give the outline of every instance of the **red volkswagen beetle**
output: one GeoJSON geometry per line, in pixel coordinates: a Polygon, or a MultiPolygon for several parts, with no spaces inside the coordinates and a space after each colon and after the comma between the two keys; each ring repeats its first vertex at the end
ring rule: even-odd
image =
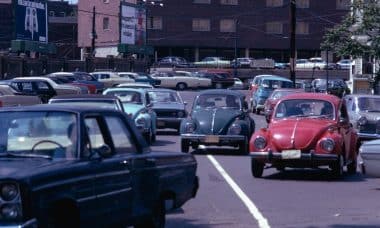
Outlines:
{"type": "Polygon", "coordinates": [[[349,173],[355,173],[357,162],[357,134],[350,123],[344,101],[335,96],[318,93],[296,93],[288,95],[279,100],[272,114],[268,128],[263,128],[253,134],[250,140],[251,170],[254,177],[261,177],[266,163],[270,163],[279,170],[283,170],[286,167],[309,168],[316,168],[320,166],[329,166],[332,172],[335,177],[342,177],[344,165],[349,173]]]}

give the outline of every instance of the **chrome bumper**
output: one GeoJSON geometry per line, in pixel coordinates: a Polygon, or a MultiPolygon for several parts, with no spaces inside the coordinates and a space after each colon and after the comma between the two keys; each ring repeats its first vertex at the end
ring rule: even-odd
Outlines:
{"type": "Polygon", "coordinates": [[[179,118],[161,117],[157,117],[157,128],[170,128],[179,129],[181,122],[181,121],[186,118],[179,118]]]}
{"type": "Polygon", "coordinates": [[[338,155],[336,154],[325,154],[305,153],[301,153],[301,157],[300,158],[288,159],[284,159],[281,152],[250,152],[250,156],[255,159],[264,160],[268,162],[275,161],[288,161],[290,160],[295,161],[293,160],[302,161],[316,161],[333,162],[338,160],[338,155]]]}
{"type": "Polygon", "coordinates": [[[23,223],[18,223],[6,224],[0,223],[0,228],[33,228],[38,227],[37,225],[37,221],[34,217],[33,219],[31,219],[23,223]]]}
{"type": "MultiPolygon", "coordinates": [[[[235,142],[233,143],[240,142],[244,142],[246,139],[246,137],[242,135],[213,135],[195,134],[181,134],[181,139],[183,140],[187,140],[191,142],[199,144],[218,145],[225,145],[225,144],[226,143],[235,142]]],[[[227,146],[229,146],[230,145],[226,145],[227,146]]]]}
{"type": "Polygon", "coordinates": [[[358,135],[359,139],[380,139],[380,134],[363,133],[358,132],[358,135]]]}

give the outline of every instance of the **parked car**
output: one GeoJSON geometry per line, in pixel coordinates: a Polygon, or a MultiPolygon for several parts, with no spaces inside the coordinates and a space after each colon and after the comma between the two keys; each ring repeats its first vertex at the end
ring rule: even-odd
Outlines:
{"type": "Polygon", "coordinates": [[[313,92],[313,88],[311,80],[305,80],[297,79],[295,84],[295,88],[303,89],[306,92],[313,92]]]}
{"type": "Polygon", "coordinates": [[[297,93],[306,92],[302,89],[288,88],[280,88],[272,91],[268,98],[266,100],[264,104],[264,114],[267,122],[269,123],[270,119],[270,117],[272,114],[275,106],[280,99],[285,96],[290,94],[297,93]]]}
{"type": "Polygon", "coordinates": [[[161,82],[159,79],[156,79],[145,73],[135,72],[118,72],[118,75],[121,77],[125,77],[133,79],[135,83],[146,83],[156,87],[160,86],[161,82]]]}
{"type": "Polygon", "coordinates": [[[151,89],[147,90],[149,99],[152,104],[152,108],[155,112],[157,116],[157,123],[156,125],[158,129],[166,129],[164,128],[175,129],[178,133],[180,128],[180,124],[183,119],[187,117],[187,112],[185,107],[187,103],[183,101],[179,93],[175,90],[167,89],[155,88],[157,89],[151,89]]]}
{"type": "Polygon", "coordinates": [[[236,67],[234,66],[241,68],[250,68],[253,60],[255,59],[247,57],[243,57],[241,58],[237,58],[232,60],[230,64],[231,64],[231,67],[236,67]]]}
{"type": "Polygon", "coordinates": [[[363,142],[359,149],[359,153],[363,161],[362,167],[362,173],[364,173],[368,176],[371,177],[375,177],[379,178],[380,176],[380,162],[379,164],[380,156],[379,150],[380,144],[380,139],[375,139],[377,140],[372,140],[363,142]]]}
{"type": "Polygon", "coordinates": [[[251,97],[250,98],[251,111],[259,115],[261,111],[264,110],[264,104],[266,100],[269,96],[273,90],[280,88],[293,88],[293,82],[290,80],[282,77],[276,76],[273,76],[269,77],[261,77],[259,80],[258,85],[258,89],[254,92],[253,92],[251,97]]]}
{"type": "Polygon", "coordinates": [[[242,90],[246,89],[246,87],[244,83],[238,78],[234,78],[234,85],[228,88],[229,89],[238,90],[242,90]]]}
{"type": "Polygon", "coordinates": [[[74,71],[76,72],[57,72],[49,74],[50,75],[59,76],[67,79],[72,82],[94,85],[96,88],[95,94],[96,93],[102,93],[104,89],[104,83],[98,81],[95,77],[90,74],[86,72],[74,71]]]}
{"type": "Polygon", "coordinates": [[[29,105],[40,104],[42,103],[41,99],[37,96],[27,95],[23,95],[22,93],[18,92],[8,85],[0,85],[0,107],[17,106],[24,106],[29,105]]]}
{"type": "Polygon", "coordinates": [[[194,157],[188,154],[161,152],[151,152],[145,141],[125,114],[118,111],[93,107],[81,107],[49,104],[43,105],[2,109],[0,113],[0,140],[1,170],[0,174],[1,192],[1,227],[125,227],[129,226],[142,227],[165,227],[165,208],[169,210],[180,207],[196,195],[198,187],[198,179],[196,175],[197,163],[194,157]]]}
{"type": "Polygon", "coordinates": [[[115,96],[108,95],[110,96],[108,96],[100,94],[88,94],[86,95],[68,95],[56,96],[52,98],[49,100],[49,104],[56,104],[54,103],[64,104],[70,106],[86,106],[96,108],[101,108],[122,111],[120,112],[125,112],[124,108],[120,100],[115,96]]]}
{"type": "Polygon", "coordinates": [[[179,75],[174,72],[170,71],[164,71],[160,72],[155,72],[151,74],[152,77],[161,81],[160,87],[164,88],[181,90],[192,89],[198,89],[199,81],[200,80],[196,77],[192,77],[186,76],[179,74],[179,75]]]}
{"type": "Polygon", "coordinates": [[[212,87],[218,89],[227,88],[234,85],[235,82],[231,73],[229,70],[221,69],[208,69],[206,70],[202,70],[195,73],[196,76],[202,78],[207,78],[211,80],[212,87]]]}
{"type": "Polygon", "coordinates": [[[333,176],[338,178],[343,175],[343,169],[346,165],[348,173],[355,173],[357,165],[357,154],[358,150],[357,133],[350,123],[345,102],[335,96],[326,94],[308,93],[298,93],[284,96],[276,105],[267,128],[261,129],[253,134],[250,140],[251,166],[251,172],[254,177],[262,177],[264,166],[268,163],[282,171],[285,167],[312,168],[329,165],[332,172],[333,176]]]}
{"type": "Polygon", "coordinates": [[[266,74],[262,74],[264,75],[258,75],[254,76],[254,78],[250,80],[249,85],[249,93],[251,97],[253,93],[257,90],[261,83],[262,79],[267,78],[273,77],[274,76],[279,77],[281,76],[266,74]]]}
{"type": "Polygon", "coordinates": [[[44,77],[17,77],[10,80],[9,83],[11,86],[19,92],[30,95],[38,95],[43,103],[47,103],[51,97],[58,95],[73,94],[80,94],[82,90],[78,87],[70,85],[60,85],[56,83],[52,80],[48,78],[44,77]]]}
{"type": "Polygon", "coordinates": [[[239,151],[244,154],[248,153],[248,141],[255,128],[255,123],[247,111],[247,104],[245,101],[245,95],[241,92],[223,89],[201,91],[194,101],[191,113],[188,118],[182,120],[180,129],[181,137],[181,151],[188,153],[191,146],[195,150],[199,145],[210,146],[227,146],[238,147],[239,151]]]}
{"type": "Polygon", "coordinates": [[[350,69],[351,65],[354,66],[354,61],[353,61],[349,59],[341,59],[343,60],[339,60],[336,64],[336,69],[339,69],[346,70],[350,69]]]}
{"type": "Polygon", "coordinates": [[[52,80],[59,85],[70,85],[75,86],[79,88],[80,88],[81,92],[79,93],[84,94],[94,94],[96,90],[96,88],[94,85],[79,83],[71,81],[70,81],[67,79],[59,76],[55,76],[49,75],[47,77],[52,80]]]}
{"type": "Polygon", "coordinates": [[[221,57],[205,57],[205,58],[198,62],[194,62],[194,65],[197,67],[230,67],[230,61],[225,59],[221,57]]]}
{"type": "Polygon", "coordinates": [[[146,83],[123,83],[118,85],[115,87],[120,88],[133,88],[138,89],[136,88],[147,89],[151,89],[155,88],[150,84],[146,83]]]}
{"type": "Polygon", "coordinates": [[[350,94],[350,91],[348,87],[345,82],[341,79],[330,79],[328,82],[328,89],[326,85],[327,84],[327,80],[325,79],[314,79],[312,82],[312,84],[314,92],[323,93],[327,93],[335,95],[341,98],[347,94],[350,94]]]}
{"type": "Polygon", "coordinates": [[[106,89],[107,88],[116,87],[118,84],[131,82],[135,82],[135,80],[128,77],[120,77],[116,72],[108,71],[98,71],[90,73],[92,75],[99,81],[103,83],[104,83],[106,89]]]}
{"type": "Polygon", "coordinates": [[[117,96],[120,100],[123,106],[124,111],[129,115],[132,120],[134,120],[136,126],[141,133],[149,144],[151,144],[156,141],[156,127],[157,117],[156,113],[151,109],[152,105],[150,102],[149,97],[146,90],[142,89],[124,88],[109,88],[102,93],[105,95],[110,95],[117,96]]]}
{"type": "Polygon", "coordinates": [[[202,89],[207,88],[211,88],[212,84],[212,80],[208,78],[203,77],[199,77],[199,76],[196,72],[182,71],[174,71],[175,75],[180,76],[195,78],[198,80],[198,88],[202,89]]]}
{"type": "Polygon", "coordinates": [[[318,70],[325,69],[327,65],[326,66],[326,62],[320,58],[312,58],[308,59],[297,59],[296,62],[296,69],[303,69],[314,70],[318,70]]]}
{"type": "Polygon", "coordinates": [[[289,63],[275,62],[274,67],[276,69],[285,69],[289,68],[289,63]]]}
{"type": "Polygon", "coordinates": [[[380,95],[356,94],[351,95],[345,95],[344,99],[346,103],[350,121],[358,132],[359,139],[360,141],[376,139],[380,139],[380,95]]]}
{"type": "Polygon", "coordinates": [[[175,56],[168,56],[163,58],[157,63],[158,68],[159,67],[170,67],[185,68],[192,67],[192,64],[185,59],[186,58],[175,56]]]}

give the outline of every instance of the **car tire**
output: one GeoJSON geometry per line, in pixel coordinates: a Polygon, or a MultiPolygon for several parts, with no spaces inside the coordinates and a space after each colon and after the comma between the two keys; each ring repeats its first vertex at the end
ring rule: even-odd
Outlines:
{"type": "Polygon", "coordinates": [[[189,148],[190,146],[188,141],[186,140],[181,140],[181,150],[182,152],[187,153],[189,152],[189,148]]]}
{"type": "Polygon", "coordinates": [[[347,170],[348,174],[349,174],[351,175],[356,174],[357,170],[357,161],[355,158],[355,160],[351,162],[351,163],[347,165],[347,170]]]}
{"type": "Polygon", "coordinates": [[[186,83],[181,82],[176,85],[177,90],[181,90],[182,91],[186,89],[187,87],[186,83]]]}
{"type": "Polygon", "coordinates": [[[340,179],[343,175],[344,164],[344,160],[342,155],[339,155],[338,160],[334,162],[335,163],[331,166],[332,172],[332,174],[333,178],[340,179]]]}
{"type": "Polygon", "coordinates": [[[157,203],[153,209],[152,214],[148,219],[144,219],[143,221],[139,223],[134,226],[136,228],[164,228],[165,226],[166,214],[165,205],[165,201],[162,199],[160,199],[157,203]]]}
{"type": "Polygon", "coordinates": [[[152,136],[151,140],[152,142],[156,142],[156,133],[153,133],[152,136]]]}
{"type": "Polygon", "coordinates": [[[248,142],[244,141],[244,142],[239,144],[239,150],[240,154],[244,155],[248,155],[249,153],[249,149],[248,142]]]}
{"type": "Polygon", "coordinates": [[[263,174],[264,166],[264,164],[254,159],[251,159],[251,172],[253,176],[253,177],[257,178],[261,178],[263,174]]]}
{"type": "Polygon", "coordinates": [[[144,137],[148,144],[151,145],[152,143],[152,131],[150,128],[149,132],[144,134],[144,137]]]}

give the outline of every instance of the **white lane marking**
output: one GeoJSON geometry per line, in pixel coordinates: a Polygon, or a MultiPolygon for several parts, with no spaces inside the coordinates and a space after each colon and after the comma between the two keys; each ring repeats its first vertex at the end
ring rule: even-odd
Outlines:
{"type": "Polygon", "coordinates": [[[256,206],[242,190],[223,168],[215,158],[211,155],[207,155],[207,157],[227,182],[238,196],[243,202],[248,209],[249,211],[258,222],[259,227],[262,228],[270,228],[270,226],[267,220],[260,212],[256,206]]]}

